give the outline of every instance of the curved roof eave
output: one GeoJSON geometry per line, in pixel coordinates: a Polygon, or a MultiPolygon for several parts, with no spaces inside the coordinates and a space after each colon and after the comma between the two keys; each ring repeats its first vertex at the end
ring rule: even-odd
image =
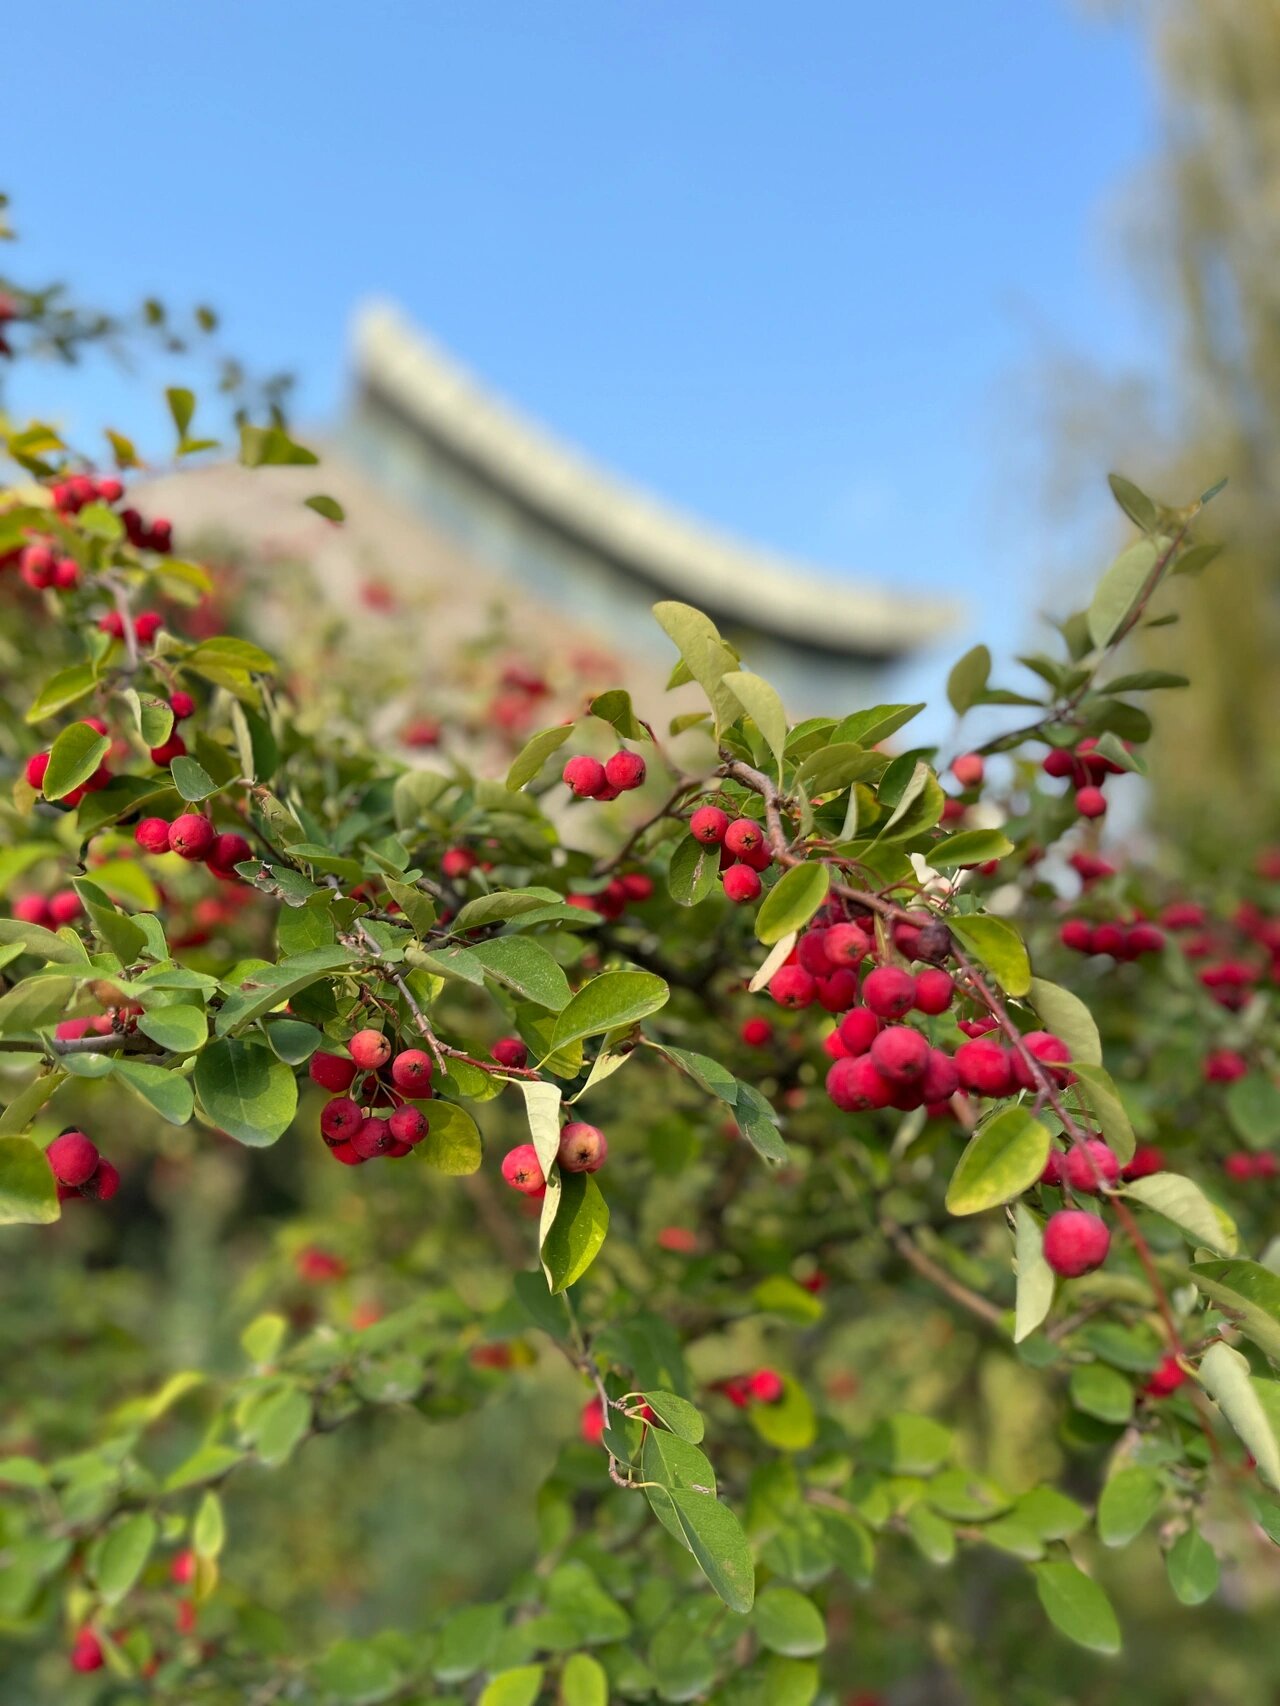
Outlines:
{"type": "Polygon", "coordinates": [[[929,643],[957,622],[956,606],[937,600],[904,598],[860,583],[835,580],[780,555],[750,547],[686,517],[596,467],[491,393],[387,304],[372,304],[358,312],[354,332],[357,380],[493,484],[613,560],[629,564],[651,585],[753,627],[829,651],[893,656],[929,643]]]}

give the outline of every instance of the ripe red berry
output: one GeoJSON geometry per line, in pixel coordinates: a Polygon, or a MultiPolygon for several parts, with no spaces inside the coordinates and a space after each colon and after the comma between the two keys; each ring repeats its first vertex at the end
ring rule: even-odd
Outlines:
{"type": "Polygon", "coordinates": [[[53,1139],[44,1152],[55,1177],[60,1183],[74,1187],[82,1186],[90,1179],[97,1167],[100,1159],[98,1149],[86,1135],[78,1131],[68,1131],[53,1139]]]}
{"type": "Polygon", "coordinates": [[[606,1416],[600,1398],[592,1398],[586,1402],[581,1411],[579,1425],[581,1437],[586,1444],[597,1447],[602,1441],[606,1427],[606,1416]]]}
{"type": "Polygon", "coordinates": [[[225,832],[215,836],[207,856],[208,867],[218,876],[232,876],[236,866],[252,858],[252,848],[244,836],[234,832],[225,832]]]}
{"type": "Polygon", "coordinates": [[[868,951],[870,944],[867,934],[859,927],[850,923],[836,923],[824,932],[823,947],[828,960],[835,966],[856,970],[868,951]]]}
{"type": "Polygon", "coordinates": [[[26,895],[16,898],[12,903],[12,915],[18,921],[48,928],[53,924],[47,901],[42,896],[26,895]]]}
{"type": "Polygon", "coordinates": [[[627,900],[632,903],[642,903],[652,898],[654,891],[653,879],[645,872],[628,872],[621,875],[617,880],[627,900]]]}
{"type": "Polygon", "coordinates": [[[745,864],[736,863],[729,866],[723,873],[721,879],[723,890],[729,900],[736,904],[748,904],[758,899],[762,889],[762,885],[758,874],[745,864]]]}
{"type": "Polygon", "coordinates": [[[384,1033],[367,1027],[357,1032],[349,1039],[348,1048],[352,1059],[361,1070],[368,1071],[378,1070],[391,1056],[391,1041],[384,1033]]]}
{"type": "Polygon", "coordinates": [[[533,1196],[542,1192],[545,1187],[545,1179],[539,1163],[536,1150],[530,1142],[514,1148],[504,1157],[501,1168],[502,1177],[509,1186],[525,1195],[533,1196]]]}
{"type": "Polygon", "coordinates": [[[1120,1176],[1120,1163],[1111,1148],[1102,1139],[1090,1138],[1082,1145],[1074,1145],[1066,1154],[1063,1169],[1066,1182],[1080,1194],[1099,1195],[1106,1187],[1116,1185],[1120,1176]]]}
{"type": "Polygon", "coordinates": [[[1107,1257],[1111,1240],[1109,1229],[1098,1217],[1084,1210],[1060,1210],[1051,1216],[1045,1226],[1043,1240],[1043,1253],[1050,1268],[1061,1277],[1078,1277],[1099,1268],[1107,1257]]]}
{"type": "Polygon", "coordinates": [[[856,973],[843,967],[833,971],[829,976],[817,978],[817,999],[825,1010],[832,1013],[842,1013],[851,1008],[857,999],[858,991],[856,973]]]}
{"type": "Polygon", "coordinates": [[[1062,748],[1051,748],[1042,761],[1042,769],[1048,775],[1055,778],[1063,778],[1072,774],[1075,768],[1075,762],[1069,750],[1062,748]]]}
{"type": "Polygon", "coordinates": [[[784,964],[774,975],[769,984],[769,993],[776,1003],[782,1006],[797,1009],[808,1007],[816,997],[817,987],[814,977],[799,964],[784,964]]]}
{"type": "Polygon", "coordinates": [[[960,1087],[959,1073],[953,1058],[940,1049],[932,1048],[919,1087],[924,1103],[932,1105],[949,1103],[960,1087]]]}
{"type": "Polygon", "coordinates": [[[923,1079],[931,1051],[929,1043],[922,1033],[907,1025],[889,1026],[878,1034],[871,1046],[869,1056],[873,1065],[883,1078],[895,1086],[916,1085],[923,1079]]]}
{"type": "Polygon", "coordinates": [[[740,859],[749,854],[754,854],[764,846],[763,827],[756,821],[750,818],[740,817],[729,824],[725,832],[724,845],[727,851],[735,857],[740,859]]]}
{"type": "Polygon", "coordinates": [[[328,1090],[339,1094],[349,1089],[357,1074],[358,1068],[353,1060],[326,1051],[319,1051],[312,1055],[308,1065],[309,1076],[315,1083],[328,1090]]]}
{"type": "Polygon", "coordinates": [[[408,1094],[422,1097],[429,1094],[434,1067],[430,1055],[419,1049],[408,1049],[397,1054],[391,1065],[391,1078],[396,1087],[408,1094]]]}
{"type": "Polygon", "coordinates": [[[730,821],[728,815],[722,809],[712,806],[703,806],[693,813],[689,822],[690,831],[694,838],[704,845],[718,845],[723,843],[730,821]]]}
{"type": "Polygon", "coordinates": [[[585,1122],[573,1121],[564,1126],[561,1133],[557,1159],[562,1170],[573,1173],[584,1172],[593,1173],[601,1167],[607,1157],[607,1142],[604,1134],[597,1128],[585,1122]]]}
{"type": "Polygon", "coordinates": [[[915,975],[915,1009],[922,1014],[933,1016],[940,1015],[951,1005],[956,989],[950,975],[938,968],[926,968],[915,975]]]}
{"type": "MultiPolygon", "coordinates": [[[[1027,1032],[1021,1039],[1023,1047],[1033,1058],[1044,1066],[1052,1082],[1059,1084],[1066,1082],[1070,1075],[1060,1070],[1070,1059],[1070,1050],[1061,1039],[1045,1031],[1027,1032]]],[[[1036,1078],[1021,1051],[1011,1051],[1010,1063],[1015,1082],[1021,1088],[1030,1090],[1036,1087],[1036,1078]]]]}
{"type": "Polygon", "coordinates": [[[61,557],[55,561],[50,583],[58,590],[71,590],[79,585],[81,577],[80,567],[74,559],[69,557],[61,557]]]}
{"type": "Polygon", "coordinates": [[[565,765],[561,777],[575,797],[584,798],[593,796],[608,785],[605,766],[592,756],[579,755],[570,758],[565,765]]]}
{"type": "Polygon", "coordinates": [[[740,1034],[741,1041],[748,1047],[759,1048],[767,1046],[773,1039],[773,1028],[766,1019],[755,1017],[746,1020],[741,1027],[740,1034]]]}
{"type": "Polygon", "coordinates": [[[445,850],[441,859],[441,873],[447,880],[457,880],[469,874],[477,864],[477,856],[467,847],[454,847],[445,850]]]}
{"type": "Polygon", "coordinates": [[[174,731],[164,743],[150,750],[151,761],[160,767],[166,767],[171,764],[174,758],[186,755],[187,749],[182,736],[174,731]]]}
{"type": "Polygon", "coordinates": [[[951,766],[952,773],[960,784],[966,789],[979,786],[983,781],[985,773],[985,764],[982,755],[974,752],[956,757],[951,766]]]}
{"type": "Polygon", "coordinates": [[[780,1400],[783,1395],[785,1388],[782,1378],[772,1369],[760,1369],[747,1378],[747,1386],[750,1397],[759,1402],[774,1403],[780,1400]]]}
{"type": "Polygon", "coordinates": [[[1014,1087],[1009,1056],[1003,1047],[994,1041],[981,1038],[963,1044],[957,1049],[954,1057],[961,1084],[966,1088],[983,1096],[997,1098],[1009,1095],[1014,1087]]]}
{"type": "Polygon", "coordinates": [[[196,707],[196,702],[192,695],[182,690],[176,690],[170,695],[168,703],[173,715],[176,720],[184,720],[192,715],[196,707]]]}
{"type": "Polygon", "coordinates": [[[146,646],[151,643],[163,625],[163,619],[160,613],[152,611],[140,612],[134,622],[134,631],[139,644],[146,646]]]}
{"type": "Polygon", "coordinates": [[[196,1555],[192,1549],[187,1548],[176,1554],[170,1565],[170,1579],[176,1586],[187,1586],[193,1581],[196,1571],[196,1555]]]}
{"type": "Polygon", "coordinates": [[[1125,931],[1119,926],[1112,923],[1104,923],[1094,927],[1091,933],[1090,951],[1096,955],[1104,954],[1117,959],[1123,958],[1125,942],[1125,931]]]}
{"type": "Polygon", "coordinates": [[[807,930],[799,939],[796,950],[796,956],[799,964],[814,977],[828,977],[835,967],[825,951],[826,930],[819,928],[807,930]]]}
{"type": "Polygon", "coordinates": [[[25,779],[32,788],[41,789],[50,759],[50,753],[46,750],[32,755],[28,760],[24,771],[25,779]]]}
{"type": "Polygon", "coordinates": [[[82,905],[80,899],[73,889],[59,891],[50,897],[48,904],[49,914],[55,927],[70,923],[82,913],[82,905]]]}
{"type": "Polygon", "coordinates": [[[636,753],[623,749],[613,754],[605,763],[605,774],[608,785],[621,791],[635,790],[643,784],[646,774],[646,764],[644,758],[636,753]]]}
{"type": "Polygon", "coordinates": [[[1100,787],[1087,785],[1078,789],[1075,794],[1075,806],[1080,815],[1089,819],[1101,818],[1106,812],[1106,801],[1100,787]]]}
{"type": "Polygon", "coordinates": [[[337,1096],[325,1104],[320,1117],[321,1136],[332,1146],[341,1143],[348,1143],[360,1127],[364,1117],[363,1111],[355,1101],[346,1096],[337,1096]]]}
{"type": "Polygon", "coordinates": [[[215,832],[212,822],[199,813],[184,813],[170,824],[168,841],[169,849],[188,861],[201,861],[206,858],[214,842],[215,832]]]}
{"type": "Polygon", "coordinates": [[[868,1007],[854,1007],[843,1018],[839,1027],[839,1039],[849,1057],[856,1057],[867,1053],[881,1028],[881,1021],[868,1007]]]}
{"type": "Polygon", "coordinates": [[[86,1673],[93,1672],[103,1667],[105,1659],[101,1641],[93,1630],[83,1627],[76,1633],[73,1643],[70,1658],[71,1667],[77,1672],[86,1673]]]}
{"type": "Polygon", "coordinates": [[[528,1063],[528,1049],[523,1040],[517,1037],[504,1037],[495,1042],[491,1050],[491,1057],[499,1064],[508,1068],[523,1069],[528,1063]]]}
{"type": "Polygon", "coordinates": [[[1168,930],[1202,929],[1205,923],[1205,914],[1203,908],[1196,904],[1188,902],[1175,902],[1165,907],[1160,915],[1161,922],[1168,930]]]}
{"type": "Polygon", "coordinates": [[[1126,945],[1126,957],[1136,958],[1149,953],[1161,952],[1165,944],[1165,935],[1157,926],[1145,921],[1141,921],[1128,928],[1126,945]]]}
{"type": "Polygon", "coordinates": [[[386,1153],[395,1141],[390,1131],[388,1121],[374,1115],[366,1115],[349,1139],[350,1145],[362,1159],[369,1160],[386,1153]]]}
{"type": "Polygon", "coordinates": [[[769,868],[772,863],[772,855],[767,845],[762,842],[759,846],[743,851],[739,856],[740,862],[746,865],[757,873],[761,873],[769,868]]]}
{"type": "Polygon", "coordinates": [[[1158,1147],[1151,1145],[1138,1145],[1129,1161],[1121,1168],[1121,1176],[1126,1181],[1147,1177],[1165,1170],[1167,1165],[1165,1155],[1158,1147]]]}
{"type": "Polygon", "coordinates": [[[878,1071],[868,1055],[834,1061],[826,1076],[826,1091],[835,1105],[846,1112],[859,1112],[885,1108],[892,1102],[893,1087],[878,1071]]]}
{"type": "Polygon", "coordinates": [[[170,822],[159,817],[148,817],[139,821],[135,828],[134,835],[135,843],[146,852],[160,854],[169,851],[170,822]]]}
{"type": "Polygon", "coordinates": [[[1144,1395],[1156,1399],[1168,1397],[1185,1383],[1187,1375],[1174,1356],[1165,1355],[1156,1369],[1147,1380],[1142,1389],[1144,1395]]]}
{"type": "Polygon", "coordinates": [[[911,974],[896,966],[882,966],[871,972],[864,980],[862,994],[865,1005],[881,1018],[898,1019],[910,1011],[916,1000],[916,980],[911,974]]]}
{"type": "Polygon", "coordinates": [[[1219,1049],[1210,1052],[1205,1058],[1201,1069],[1206,1082],[1231,1083],[1246,1076],[1249,1070],[1248,1062],[1244,1056],[1233,1050],[1227,1049],[1219,1049]]]}
{"type": "Polygon", "coordinates": [[[119,1172],[112,1163],[104,1158],[100,1158],[97,1166],[91,1176],[81,1188],[82,1195],[96,1200],[107,1201],[114,1197],[118,1190],[121,1181],[119,1172]]]}
{"type": "Polygon", "coordinates": [[[390,1134],[397,1143],[412,1147],[423,1140],[429,1134],[429,1122],[427,1116],[419,1109],[408,1105],[393,1111],[387,1122],[390,1134]]]}
{"type": "Polygon", "coordinates": [[[24,548],[19,559],[19,572],[26,584],[36,590],[40,590],[52,584],[54,569],[54,559],[52,551],[44,545],[33,544],[24,548]]]}
{"type": "Polygon", "coordinates": [[[1086,921],[1081,919],[1069,919],[1062,924],[1059,934],[1061,943],[1070,950],[1087,954],[1093,951],[1094,928],[1086,921]]]}

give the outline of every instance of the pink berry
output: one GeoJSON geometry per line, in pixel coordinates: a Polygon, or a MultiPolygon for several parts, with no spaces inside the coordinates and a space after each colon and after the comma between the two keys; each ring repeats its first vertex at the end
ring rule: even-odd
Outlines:
{"type": "Polygon", "coordinates": [[[1061,1277],[1078,1277],[1099,1268],[1106,1259],[1110,1247],[1111,1237],[1109,1230],[1099,1218],[1083,1210],[1061,1210],[1051,1216],[1045,1226],[1043,1238],[1043,1253],[1050,1268],[1061,1277]]]}
{"type": "Polygon", "coordinates": [[[956,757],[951,766],[952,773],[960,784],[966,789],[979,786],[983,781],[985,773],[985,764],[982,755],[974,752],[956,757]]]}
{"type": "Polygon", "coordinates": [[[207,856],[208,867],[217,875],[229,876],[234,874],[236,866],[252,858],[252,848],[244,836],[234,832],[225,832],[215,836],[207,856]]]}
{"type": "Polygon", "coordinates": [[[728,899],[735,904],[748,904],[758,899],[762,890],[762,885],[758,874],[745,864],[737,863],[729,866],[724,872],[721,879],[724,892],[728,899]]]}
{"type": "Polygon", "coordinates": [[[643,784],[646,774],[646,764],[644,758],[638,754],[624,749],[613,754],[606,762],[604,768],[608,785],[621,791],[634,790],[643,784]]]}
{"type": "Polygon", "coordinates": [[[98,1164],[90,1178],[80,1189],[85,1197],[106,1202],[114,1197],[118,1190],[121,1182],[120,1174],[113,1164],[104,1158],[100,1158],[98,1164]]]}
{"type": "Polygon", "coordinates": [[[523,1069],[528,1063],[528,1047],[519,1037],[504,1037],[495,1042],[490,1052],[495,1062],[507,1068],[523,1069]]]}
{"type": "Polygon", "coordinates": [[[872,1043],[869,1053],[871,1062],[883,1078],[895,1085],[913,1085],[922,1080],[928,1064],[931,1051],[929,1043],[922,1033],[908,1026],[896,1025],[882,1030],[872,1043]]]}
{"type": "Polygon", "coordinates": [[[538,1195],[545,1187],[545,1179],[534,1147],[530,1142],[513,1148],[504,1158],[501,1168],[502,1177],[509,1186],[525,1195],[538,1195]]]}
{"type": "Polygon", "coordinates": [[[867,1053],[881,1029],[881,1021],[868,1007],[854,1007],[843,1018],[839,1027],[840,1040],[848,1056],[857,1057],[867,1053]]]}
{"type": "Polygon", "coordinates": [[[396,1087],[404,1092],[421,1098],[429,1094],[434,1067],[429,1055],[418,1049],[409,1049],[397,1054],[391,1066],[391,1078],[396,1087]]]}
{"type": "Polygon", "coordinates": [[[326,1051],[319,1051],[311,1056],[308,1066],[309,1076],[315,1083],[328,1090],[339,1094],[349,1089],[357,1074],[358,1068],[353,1060],[326,1051]]]}
{"type": "Polygon", "coordinates": [[[387,1123],[391,1135],[398,1144],[413,1146],[422,1141],[429,1133],[429,1122],[427,1116],[418,1108],[406,1106],[394,1111],[390,1116],[387,1123]]]}
{"type": "Polygon", "coordinates": [[[1090,819],[1102,818],[1107,808],[1105,798],[1099,786],[1087,785],[1077,790],[1075,796],[1076,809],[1081,816],[1090,819]]]}
{"type": "Polygon", "coordinates": [[[566,763],[561,778],[576,797],[585,798],[593,796],[608,785],[605,767],[596,759],[587,755],[572,756],[566,763]]]}
{"type": "Polygon", "coordinates": [[[939,1015],[948,1009],[954,997],[955,987],[950,975],[938,968],[930,967],[917,973],[915,979],[915,1010],[930,1017],[939,1015]]]}
{"type": "Polygon", "coordinates": [[[828,960],[835,966],[856,970],[869,950],[870,940],[866,932],[853,923],[835,923],[824,932],[823,948],[828,960]]]}
{"type": "Polygon", "coordinates": [[[1101,1139],[1091,1138],[1082,1145],[1075,1145],[1067,1153],[1064,1164],[1064,1176],[1072,1189],[1082,1194],[1098,1195],[1108,1186],[1116,1185],[1120,1176],[1120,1163],[1111,1148],[1101,1139]]]}
{"type": "Polygon", "coordinates": [[[925,1102],[929,1104],[949,1103],[960,1087],[959,1073],[953,1058],[940,1049],[932,1048],[920,1084],[920,1090],[925,1102]]]}
{"type": "Polygon", "coordinates": [[[586,1122],[572,1121],[562,1128],[557,1159],[562,1170],[568,1172],[595,1172],[602,1166],[607,1156],[607,1143],[604,1133],[586,1122]]]}
{"type": "Polygon", "coordinates": [[[193,813],[184,813],[172,822],[169,829],[169,849],[188,861],[202,861],[208,854],[216,837],[212,822],[201,814],[193,813]]]}
{"type": "Polygon", "coordinates": [[[772,1369],[760,1369],[748,1377],[747,1386],[751,1398],[763,1403],[776,1403],[783,1395],[785,1388],[782,1378],[772,1369]]]}
{"type": "Polygon", "coordinates": [[[690,831],[694,838],[704,845],[717,845],[722,844],[730,822],[727,814],[719,808],[712,806],[703,806],[693,813],[689,822],[690,831]]]}
{"type": "Polygon", "coordinates": [[[764,839],[762,826],[751,818],[738,818],[729,824],[724,837],[724,845],[727,851],[736,858],[755,853],[763,847],[764,839]]]}
{"type": "Polygon", "coordinates": [[[86,1135],[78,1131],[68,1131],[55,1138],[47,1147],[45,1154],[56,1179],[63,1184],[74,1187],[82,1186],[93,1176],[100,1159],[98,1149],[86,1135]]]}
{"type": "Polygon", "coordinates": [[[876,1069],[868,1055],[834,1061],[826,1077],[826,1091],[835,1105],[846,1112],[868,1111],[887,1107],[892,1100],[893,1087],[876,1069]]]}
{"type": "Polygon", "coordinates": [[[862,994],[865,1005],[881,1018],[898,1019],[910,1011],[916,1000],[916,979],[904,970],[894,966],[882,966],[871,972],[864,980],[862,994]]]}
{"type": "Polygon", "coordinates": [[[775,973],[768,986],[771,997],[781,1006],[797,1009],[808,1007],[816,997],[817,987],[813,976],[797,964],[785,964],[775,973]]]}
{"type": "Polygon", "coordinates": [[[373,1071],[384,1065],[391,1055],[391,1041],[383,1032],[368,1028],[357,1032],[349,1039],[348,1049],[352,1059],[360,1070],[373,1071]]]}
{"type": "Polygon", "coordinates": [[[740,1039],[747,1047],[764,1048],[773,1040],[773,1028],[766,1019],[756,1017],[746,1020],[742,1025],[740,1031],[740,1039]]]}
{"type": "Polygon", "coordinates": [[[364,1117],[363,1112],[355,1101],[345,1096],[338,1096],[329,1101],[321,1111],[320,1126],[322,1137],[332,1146],[342,1143],[349,1143],[354,1134],[359,1130],[364,1117]]]}
{"type": "Polygon", "coordinates": [[[170,823],[159,817],[148,817],[139,821],[135,828],[134,835],[135,843],[145,851],[155,854],[166,853],[169,849],[170,823]]]}
{"type": "Polygon", "coordinates": [[[182,690],[177,690],[170,695],[169,706],[176,720],[184,720],[192,715],[196,707],[196,702],[192,695],[182,690]]]}
{"type": "Polygon", "coordinates": [[[843,967],[833,971],[829,976],[817,978],[817,999],[825,1010],[832,1013],[843,1013],[852,1007],[857,999],[858,991],[856,973],[843,967]]]}
{"type": "Polygon", "coordinates": [[[1011,1065],[1008,1053],[996,1042],[984,1039],[978,1039],[964,1044],[957,1049],[954,1057],[961,1084],[966,1088],[986,1097],[999,1098],[1011,1093],[1013,1086],[1011,1065]]]}

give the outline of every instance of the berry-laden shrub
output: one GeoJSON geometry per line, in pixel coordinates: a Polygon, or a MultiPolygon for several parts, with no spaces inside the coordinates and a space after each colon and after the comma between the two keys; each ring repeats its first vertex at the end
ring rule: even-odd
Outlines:
{"type": "MultiPolygon", "coordinates": [[[[1275,1274],[1275,987],[1280,970],[1275,857],[1208,899],[1098,852],[1103,810],[1141,767],[1149,695],[1176,680],[1116,665],[1119,649],[1210,550],[1197,537],[1204,500],[1170,512],[1115,482],[1140,531],[1018,691],[993,687],[984,647],[951,672],[952,709],[1021,705],[1022,724],[944,760],[906,733],[920,705],[879,705],[792,725],[779,698],[696,608],[665,600],[654,613],[702,702],[660,735],[619,687],[530,737],[503,777],[432,758],[446,724],[389,759],[360,736],[356,705],[337,739],[309,713],[309,680],[244,636],[192,631],[216,578],[136,490],[127,440],[106,475],[47,426],[6,423],[6,449],[23,474],[0,501],[0,598],[14,645],[3,682],[0,967],[0,1217],[68,1355],[52,1378],[10,1353],[0,1481],[0,1604],[14,1657],[56,1646],[54,1694],[99,1671],[119,1699],[805,1702],[838,1698],[1051,1698],[1121,1642],[1112,1551],[1162,1570],[1134,1612],[1215,1600],[1220,1566],[1280,1541],[1280,1283],[1275,1274]],[[354,1586],[338,1557],[326,1586],[303,1574],[315,1651],[289,1638],[275,1570],[257,1605],[237,1548],[283,1471],[303,1489],[272,1507],[293,1545],[286,1576],[317,1555],[312,1525],[374,1483],[387,1407],[434,1428],[464,1418],[473,1450],[509,1391],[522,1421],[506,1480],[539,1536],[536,1555],[488,1556],[477,1603],[323,1640],[354,1586]],[[163,1215],[181,1230],[172,1265],[82,1375],[73,1352],[119,1302],[163,1215]],[[178,1373],[149,1329],[172,1285],[210,1324],[178,1373]],[[308,1483],[308,1463],[340,1437],[357,1441],[345,1473],[308,1483]]],[[[245,465],[312,462],[278,417],[239,428],[245,465]]],[[[6,350],[39,338],[46,299],[10,292],[6,350]]],[[[179,455],[193,453],[191,393],[172,391],[179,455]]],[[[467,1520],[440,1541],[458,1552],[487,1525],[467,1520]]],[[[473,1496],[507,1470],[476,1456],[473,1496]]]]}

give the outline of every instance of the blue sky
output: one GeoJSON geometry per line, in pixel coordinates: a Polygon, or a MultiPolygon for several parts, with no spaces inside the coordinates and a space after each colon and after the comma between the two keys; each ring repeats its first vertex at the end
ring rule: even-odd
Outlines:
{"type": "MultiPolygon", "coordinates": [[[[917,590],[957,590],[1007,644],[1037,596],[1030,541],[998,497],[1030,423],[1008,407],[1008,380],[1051,340],[1087,348],[1107,364],[1143,360],[1143,327],[1106,234],[1109,202],[1152,149],[1153,97],[1133,33],[1088,22],[1066,0],[920,0],[911,8],[832,0],[471,0],[369,0],[356,11],[330,0],[228,0],[192,7],[161,0],[63,0],[52,50],[48,22],[28,8],[5,25],[10,62],[49,71],[8,80],[1,123],[24,274],[60,276],[116,306],[152,291],[174,302],[209,299],[223,311],[228,342],[255,363],[294,366],[301,374],[300,415],[322,421],[341,407],[348,314],[362,296],[388,294],[501,392],[612,467],[723,526],[830,566],[917,590]]],[[[138,418],[115,377],[96,368],[70,393],[79,425],[138,418]]],[[[68,396],[46,377],[27,383],[20,400],[51,408],[68,396]]]]}

